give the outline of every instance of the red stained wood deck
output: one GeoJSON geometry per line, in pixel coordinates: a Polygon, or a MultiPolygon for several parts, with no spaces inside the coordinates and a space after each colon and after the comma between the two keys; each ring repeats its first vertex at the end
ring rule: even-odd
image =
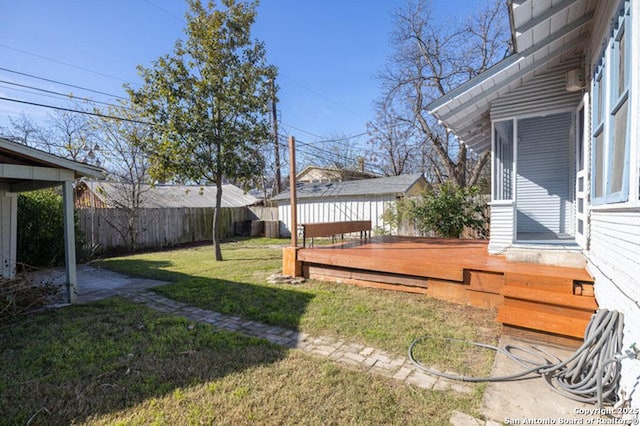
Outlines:
{"type": "Polygon", "coordinates": [[[508,262],[504,256],[488,255],[486,240],[459,240],[400,237],[379,237],[369,241],[347,243],[343,245],[321,246],[299,249],[297,258],[302,264],[302,273],[307,277],[423,294],[435,298],[487,308],[498,308],[498,320],[504,324],[564,336],[581,338],[591,315],[597,307],[592,292],[593,279],[585,269],[549,266],[528,263],[508,262]]]}

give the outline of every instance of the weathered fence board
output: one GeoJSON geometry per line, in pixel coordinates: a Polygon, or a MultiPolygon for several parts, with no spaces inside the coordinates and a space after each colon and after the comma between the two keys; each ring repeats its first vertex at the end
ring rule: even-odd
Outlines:
{"type": "MultiPolygon", "coordinates": [[[[132,243],[131,233],[137,233],[135,248],[157,248],[193,242],[211,240],[213,232],[213,218],[215,209],[211,208],[161,208],[139,209],[130,227],[129,224],[130,215],[123,209],[110,208],[98,209],[77,209],[80,230],[83,232],[86,246],[98,252],[105,252],[131,249],[132,243]]],[[[221,208],[220,229],[221,238],[231,238],[234,234],[234,223],[253,219],[259,216],[245,207],[221,208]]],[[[270,218],[269,210],[264,214],[270,218]]]]}
{"type": "Polygon", "coordinates": [[[247,207],[250,212],[251,217],[248,218],[254,220],[271,221],[275,221],[279,220],[279,213],[277,207],[251,206],[247,207]]]}

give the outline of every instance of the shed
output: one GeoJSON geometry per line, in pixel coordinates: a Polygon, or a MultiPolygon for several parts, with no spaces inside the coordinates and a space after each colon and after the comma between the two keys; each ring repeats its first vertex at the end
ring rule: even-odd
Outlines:
{"type": "MultiPolygon", "coordinates": [[[[300,183],[296,184],[298,224],[342,221],[371,220],[373,229],[386,229],[382,216],[386,208],[397,199],[402,197],[418,195],[426,189],[427,183],[422,174],[411,174],[398,176],[340,182],[310,183],[300,183]]],[[[290,234],[290,192],[286,191],[272,198],[273,202],[277,204],[279,217],[282,223],[281,235],[290,234]]]]}
{"type": "Polygon", "coordinates": [[[17,193],[57,186],[63,186],[63,200],[66,278],[68,291],[68,301],[73,304],[77,299],[76,261],[73,206],[73,181],[81,177],[90,177],[97,178],[102,175],[102,169],[73,161],[13,142],[7,139],[0,138],[0,276],[7,278],[15,276],[16,262],[17,230],[17,193]]]}

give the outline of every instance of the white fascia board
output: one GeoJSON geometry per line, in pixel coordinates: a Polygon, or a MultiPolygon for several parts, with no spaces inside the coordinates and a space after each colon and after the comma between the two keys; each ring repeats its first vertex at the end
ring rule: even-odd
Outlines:
{"type": "Polygon", "coordinates": [[[10,179],[43,181],[60,182],[73,181],[75,177],[74,171],[66,169],[52,168],[48,167],[30,166],[10,164],[0,164],[0,177],[10,179]]]}
{"type": "MultiPolygon", "coordinates": [[[[594,11],[585,14],[579,19],[564,27],[559,31],[554,33],[522,52],[513,54],[498,63],[483,73],[469,80],[447,94],[428,105],[426,110],[446,122],[444,115],[450,115],[452,111],[447,112],[443,115],[438,113],[439,110],[454,100],[458,99],[479,86],[503,73],[508,76],[520,63],[530,56],[534,55],[547,48],[550,44],[589,22],[594,17],[594,11]]],[[[554,50],[552,54],[546,54],[539,62],[545,62],[572,48],[585,41],[586,36],[581,36],[564,45],[561,49],[554,50]]],[[[522,70],[493,84],[494,88],[488,93],[493,93],[524,74],[522,70]]],[[[476,96],[456,107],[453,111],[459,111],[487,97],[486,90],[483,94],[476,96]]],[[[526,69],[543,65],[542,63],[530,64],[526,69]]]]}
{"type": "Polygon", "coordinates": [[[0,148],[2,148],[20,155],[31,158],[33,160],[71,170],[80,175],[90,177],[99,178],[103,176],[103,170],[97,167],[84,164],[64,158],[33,148],[13,142],[4,138],[0,138],[0,148]]]}
{"type": "Polygon", "coordinates": [[[522,26],[515,29],[518,36],[549,19],[553,18],[557,14],[561,12],[576,3],[581,0],[564,0],[557,4],[552,6],[543,13],[532,19],[522,26]]]}

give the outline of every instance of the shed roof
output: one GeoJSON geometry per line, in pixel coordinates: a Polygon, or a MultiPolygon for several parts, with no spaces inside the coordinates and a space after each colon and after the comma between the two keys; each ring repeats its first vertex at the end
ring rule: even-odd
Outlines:
{"type": "MultiPolygon", "coordinates": [[[[146,208],[205,207],[215,207],[217,190],[215,186],[189,185],[158,185],[154,186],[144,185],[142,189],[142,207],[146,208]]],[[[259,200],[236,186],[231,184],[224,184],[222,188],[222,207],[242,207],[254,204],[259,200]]],[[[100,182],[90,181],[86,183],[90,190],[109,206],[113,207],[114,202],[122,198],[123,184],[110,182],[100,182]]]]}
{"type": "MultiPolygon", "coordinates": [[[[296,194],[298,199],[313,198],[331,198],[355,196],[368,195],[391,195],[398,196],[403,195],[419,182],[422,181],[426,184],[422,174],[413,174],[388,177],[340,182],[308,183],[300,183],[296,184],[296,194]]],[[[272,201],[278,202],[289,201],[290,197],[288,190],[273,197],[272,201]]]]}
{"type": "Polygon", "coordinates": [[[475,151],[481,152],[490,149],[491,139],[491,125],[489,113],[491,102],[521,86],[533,78],[564,62],[572,60],[584,51],[592,24],[596,4],[596,0],[508,0],[512,37],[514,42],[515,52],[483,73],[475,77],[428,105],[427,109],[434,115],[463,142],[475,151]]]}

